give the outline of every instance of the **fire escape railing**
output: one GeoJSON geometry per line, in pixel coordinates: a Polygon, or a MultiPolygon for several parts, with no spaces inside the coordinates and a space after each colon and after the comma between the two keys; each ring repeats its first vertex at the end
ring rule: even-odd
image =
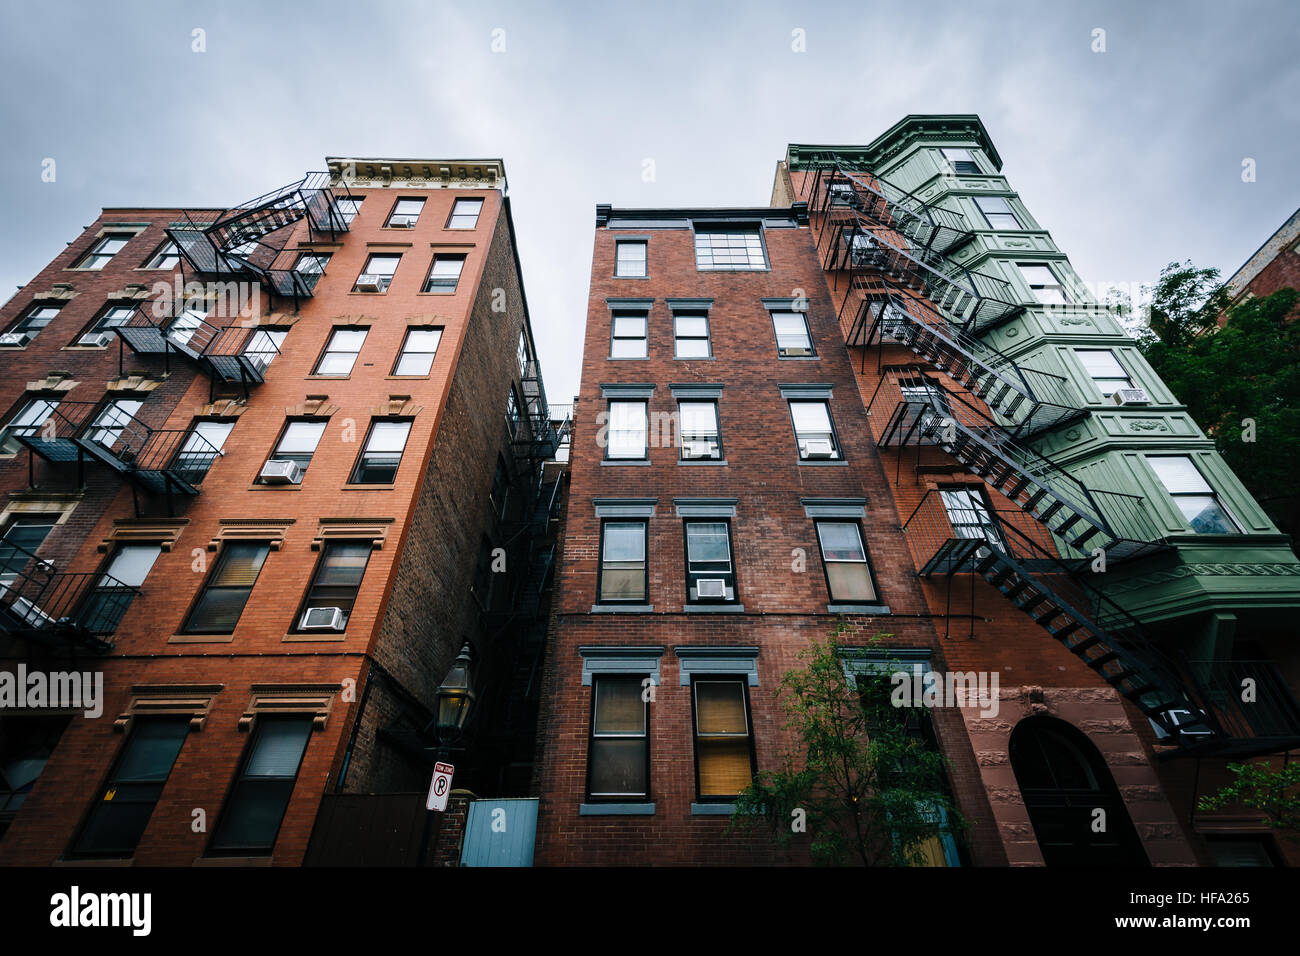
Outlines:
{"type": "Polygon", "coordinates": [[[942,491],[928,491],[902,525],[921,576],[978,574],[1151,719],[1165,740],[1176,743],[1181,754],[1266,752],[1300,746],[1300,710],[1274,669],[1255,667],[1268,682],[1269,705],[1256,711],[1245,709],[1237,674],[1251,662],[1184,662],[1181,668],[1150,638],[1138,620],[1089,581],[1090,561],[1066,554],[1041,527],[1026,524],[1018,513],[959,502],[952,511],[944,501],[942,491]]]}
{"type": "Polygon", "coordinates": [[[70,645],[96,651],[112,649],[111,637],[139,589],[103,573],[58,571],[52,563],[13,543],[5,542],[0,548],[0,631],[52,646],[70,645]]]}

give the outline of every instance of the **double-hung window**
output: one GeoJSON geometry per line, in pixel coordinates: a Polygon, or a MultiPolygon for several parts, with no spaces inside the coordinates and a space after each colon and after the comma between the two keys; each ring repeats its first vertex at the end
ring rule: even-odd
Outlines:
{"type": "Polygon", "coordinates": [[[829,402],[822,400],[791,400],[789,403],[800,460],[836,460],[841,458],[841,452],[837,442],[829,410],[829,402]]]}
{"type": "Polygon", "coordinates": [[[318,277],[323,274],[333,253],[308,250],[299,255],[294,266],[294,270],[301,275],[309,277],[318,277]]]}
{"type": "Polygon", "coordinates": [[[1007,551],[1000,528],[990,509],[983,493],[979,487],[964,486],[964,487],[940,489],[940,495],[954,534],[957,538],[984,540],[1001,551],[1007,551]]]}
{"type": "Polygon", "coordinates": [[[416,224],[426,201],[422,198],[400,198],[396,203],[385,225],[389,228],[413,228],[416,224]]]}
{"type": "Polygon", "coordinates": [[[778,355],[782,357],[807,357],[815,354],[805,313],[801,312],[780,310],[771,312],[775,332],[778,355]]]}
{"type": "Polygon", "coordinates": [[[269,552],[269,545],[261,542],[232,542],[224,546],[205,586],[189,615],[184,630],[189,633],[226,634],[233,633],[269,552]]]}
{"type": "Polygon", "coordinates": [[[159,544],[132,544],[119,546],[82,604],[79,623],[93,633],[112,633],[125,614],[137,591],[143,584],[161,551],[159,544]]]}
{"type": "Polygon", "coordinates": [[[615,310],[612,314],[612,333],[610,357],[614,359],[635,358],[646,358],[648,354],[647,332],[648,328],[648,313],[643,310],[615,310]]]}
{"type": "Polygon", "coordinates": [[[263,372],[281,352],[281,348],[288,334],[288,329],[259,328],[250,336],[244,349],[243,354],[252,361],[256,363],[263,372]]]}
{"type": "Polygon", "coordinates": [[[412,327],[408,331],[392,373],[395,376],[424,376],[429,374],[439,346],[442,333],[441,328],[412,327]]]}
{"type": "Polygon", "coordinates": [[[58,405],[57,399],[37,398],[29,399],[0,432],[0,454],[15,454],[24,446],[17,440],[19,436],[29,436],[37,434],[45,423],[53,414],[58,405]]]}
{"type": "Polygon", "coordinates": [[[600,603],[644,603],[647,599],[648,588],[647,573],[647,539],[648,523],[644,520],[607,520],[602,524],[598,591],[600,603]]]}
{"type": "Polygon", "coordinates": [[[716,401],[683,400],[678,402],[678,425],[681,450],[681,460],[722,460],[722,453],[718,417],[718,405],[716,401]]]}
{"type": "Polygon", "coordinates": [[[680,311],[674,313],[674,334],[675,358],[709,358],[711,353],[708,312],[701,311],[680,311]]]}
{"type": "Polygon", "coordinates": [[[638,676],[602,676],[593,679],[593,705],[588,760],[587,795],[590,800],[621,802],[649,800],[649,703],[643,689],[643,678],[638,676]]]}
{"type": "Polygon", "coordinates": [[[606,458],[610,460],[645,460],[648,456],[648,403],[644,400],[609,400],[608,419],[606,430],[606,458]]]}
{"type": "Polygon", "coordinates": [[[1131,378],[1120,363],[1112,350],[1106,349],[1075,349],[1075,355],[1104,398],[1110,398],[1118,389],[1128,389],[1134,387],[1131,378]]]}
{"type": "Polygon", "coordinates": [[[754,772],[753,751],[746,682],[744,678],[710,678],[692,679],[697,796],[700,801],[730,801],[751,784],[754,772]]]}
{"type": "Polygon", "coordinates": [[[133,399],[118,399],[109,403],[102,408],[93,420],[86,437],[112,451],[125,434],[128,443],[142,439],[142,429],[135,415],[143,405],[142,401],[133,399]]]}
{"type": "Polygon", "coordinates": [[[982,215],[991,229],[1004,230],[1019,230],[1023,227],[1008,200],[1003,197],[975,197],[975,201],[982,215]]]}
{"type": "Polygon", "coordinates": [[[102,346],[112,342],[112,336],[108,334],[113,330],[127,325],[136,311],[136,307],[124,305],[114,305],[106,308],[96,319],[89,329],[79,337],[78,344],[85,346],[102,346]]]}
{"type": "Polygon", "coordinates": [[[27,310],[19,320],[11,326],[7,332],[0,336],[0,345],[9,346],[24,346],[52,321],[59,313],[61,306],[33,306],[27,310]]]}
{"type": "Polygon", "coordinates": [[[210,420],[195,421],[172,465],[173,471],[184,480],[192,484],[201,482],[216,459],[221,455],[224,443],[235,425],[233,420],[210,420]]]}
{"type": "Polygon", "coordinates": [[[941,443],[944,439],[944,431],[946,424],[953,421],[951,407],[946,393],[936,381],[922,376],[910,376],[899,379],[900,396],[907,406],[902,426],[902,434],[911,434],[918,443],[927,444],[941,443]]]}
{"type": "MultiPolygon", "coordinates": [[[[319,442],[327,426],[327,421],[320,419],[292,419],[287,422],[279,440],[268,461],[286,461],[295,463],[301,472],[305,472],[309,466],[319,442]]],[[[259,482],[265,481],[259,478],[259,482]]]]}
{"type": "Polygon", "coordinates": [[[299,614],[296,628],[298,632],[334,631],[341,632],[345,630],[357,598],[372,547],[371,542],[327,541],[323,546],[322,555],[318,563],[299,614]]]}
{"type": "Polygon", "coordinates": [[[336,327],[332,330],[330,338],[318,362],[313,374],[327,376],[346,376],[350,374],[367,335],[367,329],[345,328],[336,327]]]}
{"type": "Polygon", "coordinates": [[[467,257],[463,254],[451,254],[439,253],[434,256],[426,282],[422,291],[426,293],[453,294],[456,290],[467,257]]]}
{"type": "Polygon", "coordinates": [[[108,233],[95,242],[90,249],[76,264],[73,268],[89,270],[102,270],[132,237],[132,233],[108,233]]]}
{"type": "Polygon", "coordinates": [[[368,257],[364,267],[352,291],[363,292],[386,292],[390,285],[401,258],[401,254],[381,253],[372,253],[368,257]]]}
{"type": "Polygon", "coordinates": [[[616,260],[615,277],[628,278],[644,278],[648,276],[647,261],[647,252],[648,244],[643,240],[621,240],[616,242],[616,260]]]}
{"type": "Polygon", "coordinates": [[[830,595],[831,602],[873,604],[878,603],[859,523],[855,521],[818,521],[816,525],[821,553],[830,595]]]}
{"type": "Polygon", "coordinates": [[[271,853],[293,790],[313,726],[313,716],[261,716],[257,718],[243,761],[213,836],[211,851],[220,854],[241,853],[246,854],[271,853]]]}
{"type": "Polygon", "coordinates": [[[953,172],[960,175],[979,174],[980,169],[971,151],[966,148],[943,148],[942,152],[950,167],[953,172]]]}
{"type": "Polygon", "coordinates": [[[717,520],[691,520],[684,523],[687,567],[687,602],[734,602],[736,598],[736,578],[730,536],[729,522],[717,520]]]}
{"type": "Polygon", "coordinates": [[[374,483],[385,484],[394,482],[411,426],[411,420],[379,420],[372,423],[364,445],[351,477],[351,483],[374,483]]]}
{"type": "Polygon", "coordinates": [[[162,244],[148,261],[144,268],[148,269],[167,270],[174,269],[179,265],[180,257],[178,247],[174,241],[168,240],[162,244]]]}
{"type": "Polygon", "coordinates": [[[1050,266],[1044,263],[1016,263],[1024,280],[1029,287],[1034,298],[1041,304],[1066,304],[1068,300],[1062,283],[1050,266]]]}
{"type": "Polygon", "coordinates": [[[1194,532],[1202,534],[1231,534],[1240,532],[1238,524],[1221,502],[1219,497],[1188,456],[1147,456],[1146,460],[1194,532]]]}
{"type": "Polygon", "coordinates": [[[72,855],[80,857],[129,857],[134,853],[153,812],[190,728],[190,719],[186,717],[142,717],[133,718],[131,729],[105,786],[96,792],[96,800],[74,846],[72,855]]]}
{"type": "Polygon", "coordinates": [[[472,199],[456,199],[446,229],[475,229],[483,204],[483,199],[474,198],[472,199]]]}

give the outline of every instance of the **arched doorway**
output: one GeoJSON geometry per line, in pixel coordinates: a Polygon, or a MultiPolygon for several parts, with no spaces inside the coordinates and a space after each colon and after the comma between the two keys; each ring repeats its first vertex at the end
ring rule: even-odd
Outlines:
{"type": "Polygon", "coordinates": [[[1046,865],[1052,867],[1123,866],[1146,866],[1150,865],[1112,776],[1099,751],[1085,735],[1066,722],[1047,716],[1033,716],[1018,723],[1009,741],[1009,759],[1021,791],[1046,865]],[[1098,808],[1105,812],[1105,830],[1094,832],[1094,822],[1098,808]]]}

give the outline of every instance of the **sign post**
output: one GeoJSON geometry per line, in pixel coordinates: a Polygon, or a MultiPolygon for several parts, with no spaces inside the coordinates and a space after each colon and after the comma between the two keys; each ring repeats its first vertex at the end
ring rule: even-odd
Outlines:
{"type": "Polygon", "coordinates": [[[426,808],[431,811],[445,811],[448,803],[454,769],[454,765],[440,761],[435,763],[434,771],[426,803],[426,808]]]}

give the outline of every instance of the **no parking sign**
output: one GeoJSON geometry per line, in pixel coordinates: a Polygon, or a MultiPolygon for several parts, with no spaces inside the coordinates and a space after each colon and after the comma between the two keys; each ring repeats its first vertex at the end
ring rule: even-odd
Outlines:
{"type": "Polygon", "coordinates": [[[448,801],[454,769],[453,765],[441,762],[436,762],[426,804],[426,809],[434,811],[445,811],[448,801]]]}

